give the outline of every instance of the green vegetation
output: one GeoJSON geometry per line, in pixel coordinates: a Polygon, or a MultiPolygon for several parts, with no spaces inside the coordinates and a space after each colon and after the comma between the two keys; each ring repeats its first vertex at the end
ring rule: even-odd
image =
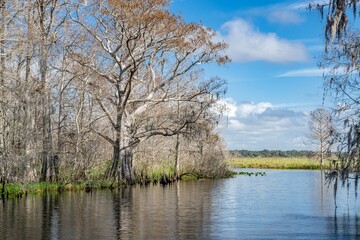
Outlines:
{"type": "Polygon", "coordinates": [[[57,192],[70,191],[86,191],[88,192],[94,189],[110,188],[110,189],[114,187],[113,183],[106,181],[96,181],[98,182],[92,181],[86,182],[80,181],[82,182],[72,183],[48,182],[38,182],[22,184],[23,183],[10,183],[6,184],[4,190],[1,184],[0,187],[0,198],[18,198],[24,196],[28,194],[37,194],[57,192]]]}
{"type": "MultiPolygon", "coordinates": [[[[136,182],[142,184],[147,184],[151,183],[155,184],[159,183],[165,185],[173,182],[177,180],[175,173],[175,169],[173,160],[168,162],[163,162],[159,164],[155,165],[145,165],[138,166],[137,170],[135,173],[136,182]]],[[[188,165],[184,164],[180,169],[179,175],[179,179],[184,180],[210,179],[223,178],[230,177],[237,174],[229,170],[228,166],[222,161],[220,162],[220,166],[213,167],[216,163],[219,164],[217,161],[213,161],[212,167],[205,167],[201,168],[197,166],[188,165]]]]}
{"type": "MultiPolygon", "coordinates": [[[[308,158],[302,157],[298,158],[272,157],[261,157],[251,158],[248,157],[244,158],[231,158],[227,160],[229,165],[234,168],[249,168],[272,169],[303,169],[316,170],[321,169],[320,162],[313,158],[308,158]]],[[[326,168],[326,163],[325,166],[326,168]]]]}
{"type": "Polygon", "coordinates": [[[231,158],[253,157],[270,157],[291,158],[300,158],[304,157],[309,158],[313,157],[317,154],[315,152],[306,150],[290,150],[286,151],[276,150],[269,150],[265,149],[260,151],[242,150],[231,150],[230,149],[229,154],[231,158]]]}
{"type": "MultiPolygon", "coordinates": [[[[70,182],[71,181],[55,182],[44,182],[22,183],[6,183],[4,189],[2,184],[0,184],[0,199],[15,198],[19,198],[28,194],[38,194],[71,191],[86,191],[88,192],[97,189],[111,189],[121,187],[116,179],[110,180],[98,173],[100,169],[95,169],[91,174],[91,179],[86,181],[70,182]]],[[[177,180],[174,174],[174,166],[173,162],[168,162],[170,163],[144,167],[140,170],[135,172],[136,182],[142,185],[153,184],[160,184],[164,185],[169,184],[177,180]]],[[[229,170],[226,173],[222,172],[223,175],[215,176],[211,175],[211,176],[202,175],[195,170],[196,169],[186,171],[184,168],[180,174],[180,180],[194,180],[208,178],[229,177],[238,174],[229,170]]]]}
{"type": "MultiPolygon", "coordinates": [[[[0,184],[0,198],[15,198],[24,196],[28,194],[38,194],[54,192],[73,191],[91,191],[94,189],[99,189],[106,188],[111,189],[119,186],[116,179],[108,180],[102,174],[104,166],[98,166],[88,173],[88,180],[84,181],[74,181],[62,179],[62,182],[44,182],[22,183],[6,183],[4,189],[0,184]]],[[[287,169],[320,169],[320,163],[313,158],[308,158],[304,157],[298,158],[274,157],[244,157],[242,158],[231,158],[227,160],[228,165],[233,168],[287,169]]],[[[164,162],[154,165],[145,165],[138,166],[135,174],[136,182],[140,184],[168,184],[177,180],[174,174],[174,165],[173,161],[164,162]]],[[[234,175],[261,176],[265,176],[265,172],[254,172],[242,171],[238,172],[226,171],[227,167],[217,167],[223,171],[215,174],[205,170],[198,171],[198,168],[183,166],[180,170],[179,178],[182,180],[194,180],[206,178],[211,178],[230,177],[234,175]],[[203,173],[209,173],[206,175],[203,173]]]]}
{"type": "Polygon", "coordinates": [[[145,164],[139,167],[140,168],[135,171],[135,178],[137,183],[144,184],[154,183],[154,184],[158,183],[165,184],[172,182],[177,179],[174,176],[174,165],[171,161],[167,163],[163,163],[158,165],[149,166],[145,164]]]}

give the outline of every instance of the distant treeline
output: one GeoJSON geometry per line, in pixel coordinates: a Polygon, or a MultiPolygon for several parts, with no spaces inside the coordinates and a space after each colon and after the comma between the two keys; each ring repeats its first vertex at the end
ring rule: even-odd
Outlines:
{"type": "Polygon", "coordinates": [[[229,150],[229,156],[232,157],[313,157],[317,154],[315,152],[306,150],[290,150],[286,151],[276,150],[265,150],[267,149],[259,151],[241,150],[229,150]]]}

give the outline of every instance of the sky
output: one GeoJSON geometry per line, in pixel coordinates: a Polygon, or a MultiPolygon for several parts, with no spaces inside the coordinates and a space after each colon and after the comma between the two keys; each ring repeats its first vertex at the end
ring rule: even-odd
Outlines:
{"type": "Polygon", "coordinates": [[[317,67],[324,49],[323,29],[325,24],[318,12],[306,10],[310,1],[291,1],[269,0],[256,1],[236,0],[173,0],[170,8],[172,12],[179,14],[188,22],[200,22],[216,31],[216,39],[226,42],[228,46],[226,53],[232,60],[229,64],[222,66],[212,65],[204,66],[204,70],[207,76],[218,76],[228,82],[228,91],[221,103],[227,105],[227,109],[217,129],[223,138],[229,150],[239,149],[254,150],[297,150],[312,149],[316,146],[310,146],[307,140],[309,112],[323,105],[323,71],[317,67]]]}

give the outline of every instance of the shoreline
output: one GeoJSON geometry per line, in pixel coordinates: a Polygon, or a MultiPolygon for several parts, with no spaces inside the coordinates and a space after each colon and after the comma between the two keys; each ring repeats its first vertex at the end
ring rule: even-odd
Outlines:
{"type": "Polygon", "coordinates": [[[35,182],[25,183],[17,182],[5,183],[5,190],[1,184],[0,186],[0,199],[4,201],[4,200],[8,199],[21,198],[30,194],[45,194],[52,193],[73,192],[80,191],[91,192],[94,190],[100,190],[107,189],[111,190],[125,188],[137,185],[144,186],[161,184],[159,185],[166,186],[176,182],[177,181],[191,181],[205,179],[213,179],[228,178],[237,174],[230,170],[223,176],[205,177],[200,175],[192,174],[183,174],[182,178],[176,179],[176,178],[167,176],[166,174],[162,175],[158,178],[147,178],[147,181],[143,181],[143,179],[139,179],[132,185],[128,185],[123,183],[119,183],[115,180],[92,180],[73,182],[35,182]]]}
{"type": "MultiPolygon", "coordinates": [[[[4,190],[0,184],[0,199],[4,200],[14,198],[20,198],[29,194],[38,194],[73,191],[80,191],[91,192],[92,190],[107,189],[118,189],[124,187],[128,187],[128,185],[122,184],[114,180],[98,179],[96,180],[91,179],[87,180],[74,182],[39,182],[23,183],[19,182],[11,183],[6,183],[4,190]]],[[[240,157],[238,158],[229,158],[225,160],[229,167],[229,172],[223,176],[207,177],[207,179],[224,178],[231,177],[237,174],[231,170],[235,168],[260,169],[301,170],[321,170],[320,164],[315,158],[299,157],[294,158],[280,157],[240,157]]],[[[169,185],[176,181],[186,181],[191,180],[206,179],[206,177],[198,175],[185,175],[180,179],[177,180],[171,177],[170,171],[163,169],[160,171],[155,171],[147,174],[148,176],[144,178],[138,176],[137,181],[134,185],[145,185],[154,184],[169,185]],[[163,177],[165,181],[161,181],[163,177]]],[[[323,169],[327,168],[329,164],[324,164],[323,169]]]]}
{"type": "Polygon", "coordinates": [[[235,168],[244,168],[267,169],[275,169],[292,170],[290,169],[297,170],[295,169],[302,170],[317,170],[326,169],[329,165],[327,162],[322,168],[318,161],[314,158],[300,157],[293,158],[289,157],[290,158],[284,157],[253,157],[255,158],[247,157],[241,157],[237,158],[228,158],[226,161],[230,167],[235,168]]]}

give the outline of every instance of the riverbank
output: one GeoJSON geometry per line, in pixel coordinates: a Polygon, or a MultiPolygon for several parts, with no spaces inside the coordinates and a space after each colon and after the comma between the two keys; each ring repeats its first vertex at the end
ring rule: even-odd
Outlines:
{"type": "MultiPolygon", "coordinates": [[[[13,198],[25,196],[28,194],[47,193],[53,192],[74,191],[91,191],[97,189],[109,189],[118,188],[121,186],[115,181],[111,181],[102,179],[97,176],[96,179],[91,179],[86,181],[72,182],[56,182],[50,183],[44,182],[22,183],[7,183],[4,190],[0,184],[0,198],[13,198]]],[[[320,170],[321,168],[320,164],[316,159],[303,157],[299,158],[273,157],[255,157],[253,158],[247,157],[241,158],[230,158],[226,160],[227,164],[232,168],[248,168],[271,169],[297,169],[320,170]]],[[[136,172],[136,183],[141,185],[145,184],[161,184],[165,185],[177,180],[173,175],[173,168],[169,166],[164,166],[157,168],[153,168],[149,171],[136,172]]],[[[203,178],[223,178],[230,177],[235,174],[230,171],[226,172],[222,172],[222,176],[205,176],[197,172],[182,173],[181,180],[195,180],[203,178]]]]}
{"type": "MultiPolygon", "coordinates": [[[[109,180],[102,178],[92,179],[74,182],[43,182],[21,183],[12,183],[0,184],[0,199],[20,198],[29,194],[37,194],[72,191],[84,191],[89,192],[100,189],[112,189],[124,187],[128,186],[123,183],[119,183],[115,180],[109,180]]],[[[152,184],[154,185],[159,184],[164,186],[179,180],[173,175],[173,168],[160,167],[162,168],[154,168],[150,171],[145,173],[146,172],[135,173],[135,184],[144,185],[152,184]]],[[[235,175],[236,173],[229,170],[219,175],[204,175],[197,171],[191,172],[184,172],[180,174],[180,180],[185,181],[203,179],[228,178],[235,175]]]]}
{"type": "Polygon", "coordinates": [[[242,158],[231,158],[227,159],[227,162],[231,168],[248,168],[271,169],[299,169],[316,170],[320,170],[321,166],[319,162],[314,158],[308,158],[304,157],[298,158],[274,157],[257,157],[253,158],[246,157],[242,158]]]}

